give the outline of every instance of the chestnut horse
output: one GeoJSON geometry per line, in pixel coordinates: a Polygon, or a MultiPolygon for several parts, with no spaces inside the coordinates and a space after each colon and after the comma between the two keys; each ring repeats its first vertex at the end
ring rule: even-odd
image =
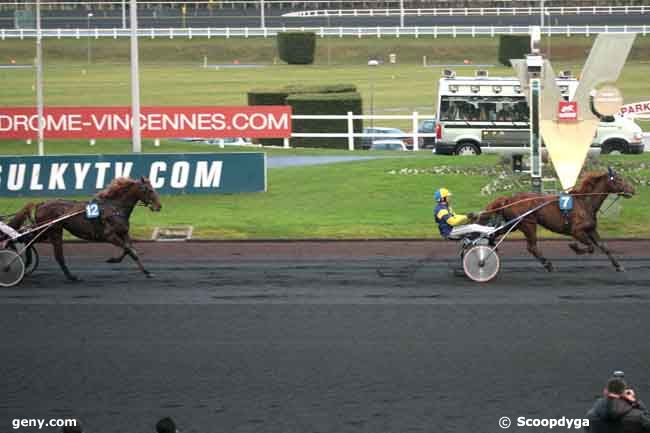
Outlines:
{"type": "MultiPolygon", "coordinates": [[[[123,250],[120,256],[108,259],[108,263],[120,263],[127,254],[136,262],[138,267],[147,277],[151,277],[151,273],[144,268],[133,246],[129,233],[129,219],[136,205],[141,202],[153,211],[160,211],[161,205],[159,197],[148,179],[144,177],[138,180],[122,177],[113,180],[109,186],[96,194],[93,201],[98,205],[99,215],[94,219],[88,219],[85,209],[88,202],[56,199],[36,204],[29,203],[17,214],[27,218],[32,207],[34,208],[34,221],[36,225],[46,224],[67,215],[71,216],[48,227],[43,234],[53,246],[55,257],[68,280],[75,281],[79,279],[68,270],[63,253],[63,229],[84,240],[100,242],[109,242],[123,250]]],[[[19,227],[24,221],[11,221],[19,227]]]]}
{"type": "Polygon", "coordinates": [[[523,218],[517,227],[526,237],[528,251],[549,271],[554,270],[551,262],[543,256],[537,245],[537,224],[553,232],[570,236],[577,241],[570,244],[570,248],[577,254],[593,253],[596,247],[606,254],[617,271],[624,271],[623,267],[616,259],[602,241],[597,231],[597,214],[608,194],[617,194],[629,199],[636,191],[609,167],[607,172],[603,173],[588,173],[578,187],[573,188],[569,193],[573,198],[573,209],[566,214],[561,211],[558,204],[559,196],[534,193],[519,193],[509,197],[502,197],[491,202],[481,214],[479,219],[483,224],[494,214],[500,215],[507,221],[513,220],[538,206],[543,206],[530,215],[523,218]],[[578,244],[585,245],[585,249],[578,244]]]}
{"type": "Polygon", "coordinates": [[[7,225],[19,232],[23,225],[26,220],[33,223],[32,216],[33,210],[36,205],[35,203],[28,203],[19,211],[15,214],[11,215],[12,217],[7,223],[7,225]]]}

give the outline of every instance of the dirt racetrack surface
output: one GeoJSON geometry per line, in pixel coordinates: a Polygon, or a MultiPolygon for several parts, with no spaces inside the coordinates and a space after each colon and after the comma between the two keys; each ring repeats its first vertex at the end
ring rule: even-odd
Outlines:
{"type": "MultiPolygon", "coordinates": [[[[501,250],[502,272],[494,282],[480,285],[454,274],[458,264],[456,243],[421,241],[305,242],[138,243],[137,247],[155,278],[146,280],[129,260],[119,265],[102,263],[117,250],[105,245],[67,243],[65,249],[70,269],[83,280],[78,283],[66,283],[47,245],[40,246],[42,265],[18,287],[0,290],[0,375],[4,392],[0,395],[0,431],[10,431],[12,418],[80,417],[89,432],[149,432],[158,418],[172,415],[183,433],[218,432],[499,432],[498,418],[582,418],[612,371],[621,368],[642,399],[649,400],[647,328],[650,299],[650,241],[609,241],[628,271],[617,274],[603,256],[576,257],[562,241],[542,242],[542,248],[558,270],[549,274],[526,253],[522,241],[506,242],[501,250]]],[[[510,432],[551,431],[513,425],[510,432]]]]}
{"type": "MultiPolygon", "coordinates": [[[[50,245],[39,245],[42,265],[18,287],[0,291],[0,302],[111,303],[146,303],[297,302],[327,303],[336,302],[414,302],[453,303],[457,302],[518,303],[532,300],[554,302],[565,299],[604,300],[598,288],[632,290],[649,287],[650,241],[609,241],[608,246],[621,260],[628,272],[616,273],[604,254],[577,256],[569,249],[566,241],[548,241],[540,243],[543,253],[554,262],[555,272],[548,273],[526,252],[524,241],[505,241],[500,248],[501,271],[496,280],[486,284],[476,284],[462,275],[457,243],[433,241],[313,241],[293,242],[140,242],[137,248],[146,267],[154,273],[154,279],[145,279],[127,257],[122,264],[106,264],[105,260],[119,251],[110,245],[87,243],[66,243],[65,250],[68,267],[83,280],[78,283],[67,283],[53,258],[50,245]],[[514,293],[531,292],[524,298],[514,293]],[[151,295],[162,290],[164,296],[151,295]]],[[[630,295],[611,293],[624,299],[646,298],[644,292],[630,295]]]]}
{"type": "MultiPolygon", "coordinates": [[[[434,240],[379,240],[357,241],[333,240],[306,240],[304,241],[201,241],[179,242],[155,242],[145,241],[136,243],[136,247],[142,256],[157,259],[209,259],[213,258],[238,260],[277,259],[315,260],[337,258],[356,258],[363,259],[377,257],[455,259],[458,252],[457,242],[434,240]]],[[[116,248],[103,243],[69,242],[64,245],[66,257],[88,259],[101,258],[117,252],[116,248]]],[[[614,239],[606,243],[616,254],[629,257],[650,256],[650,240],[614,239]]],[[[567,240],[548,240],[539,242],[542,251],[550,257],[576,258],[576,255],[569,249],[567,240]]],[[[530,257],[525,249],[525,242],[520,240],[507,240],[500,245],[500,256],[523,258],[530,257]]],[[[53,257],[49,244],[38,244],[38,249],[44,257],[53,257]]],[[[598,253],[591,257],[598,258],[598,253]]]]}

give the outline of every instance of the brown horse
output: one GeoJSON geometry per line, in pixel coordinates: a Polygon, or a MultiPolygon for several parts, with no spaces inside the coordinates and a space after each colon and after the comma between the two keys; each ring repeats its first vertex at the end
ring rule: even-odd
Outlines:
{"type": "Polygon", "coordinates": [[[12,217],[7,223],[7,225],[18,231],[21,229],[25,221],[29,221],[30,223],[34,222],[32,217],[33,211],[36,205],[35,203],[27,203],[22,209],[12,216],[12,217]]]}
{"type": "MultiPolygon", "coordinates": [[[[71,216],[48,227],[44,235],[53,246],[55,257],[66,277],[72,281],[79,280],[69,270],[65,262],[63,251],[63,229],[84,240],[113,243],[124,251],[120,256],[109,259],[108,263],[120,263],[127,254],[137,263],[138,267],[147,277],[152,277],[151,273],[144,268],[133,246],[129,233],[129,219],[136,205],[141,202],[153,211],[160,211],[161,205],[158,195],[147,178],[143,177],[138,180],[121,177],[113,180],[109,186],[95,195],[94,200],[99,209],[99,216],[95,219],[88,219],[84,212],[88,202],[56,199],[36,204],[34,221],[36,225],[45,224],[67,215],[71,216]]],[[[34,205],[29,203],[17,215],[30,215],[29,211],[34,205]]],[[[11,221],[16,225],[21,226],[23,221],[11,221]]]]}
{"type": "Polygon", "coordinates": [[[597,214],[608,194],[617,194],[629,199],[635,192],[634,188],[623,180],[619,175],[610,168],[604,173],[591,173],[586,175],[579,186],[569,191],[574,201],[573,210],[565,214],[560,209],[558,204],[559,196],[534,193],[519,193],[509,197],[501,197],[490,203],[481,214],[480,220],[483,224],[494,214],[500,215],[508,222],[541,205],[540,209],[522,219],[517,228],[525,235],[527,242],[527,250],[540,261],[547,271],[553,271],[553,264],[543,256],[537,245],[537,224],[553,232],[570,236],[577,241],[568,245],[577,254],[593,253],[596,247],[606,254],[617,271],[624,271],[624,269],[601,240],[600,236],[597,231],[597,214]],[[579,243],[587,247],[581,247],[579,243]]]}

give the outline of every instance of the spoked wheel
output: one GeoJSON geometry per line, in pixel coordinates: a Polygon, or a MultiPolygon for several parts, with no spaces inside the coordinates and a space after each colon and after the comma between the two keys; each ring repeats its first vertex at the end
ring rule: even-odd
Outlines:
{"type": "Polygon", "coordinates": [[[466,276],[476,282],[487,282],[495,278],[499,271],[500,267],[500,260],[498,254],[489,247],[484,245],[478,245],[480,246],[475,246],[466,251],[463,256],[463,268],[466,276]]]}
{"type": "Polygon", "coordinates": [[[19,254],[25,265],[25,276],[29,275],[36,270],[39,264],[39,256],[38,252],[35,247],[31,245],[26,249],[24,243],[20,242],[13,242],[10,247],[19,254]]]}
{"type": "Polygon", "coordinates": [[[31,275],[37,268],[39,264],[40,260],[38,252],[33,245],[28,248],[26,252],[26,256],[27,260],[25,262],[25,276],[31,275]]]}
{"type": "Polygon", "coordinates": [[[11,287],[20,283],[24,277],[25,273],[25,266],[21,257],[15,252],[9,249],[0,250],[0,287],[11,287]]]}

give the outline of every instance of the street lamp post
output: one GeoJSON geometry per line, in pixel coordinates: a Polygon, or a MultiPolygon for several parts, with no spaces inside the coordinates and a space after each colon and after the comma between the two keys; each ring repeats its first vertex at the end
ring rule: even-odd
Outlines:
{"type": "Polygon", "coordinates": [[[36,0],[36,5],[36,67],[36,97],[37,111],[38,127],[37,136],[38,156],[44,156],[44,107],[43,84],[43,70],[42,47],[41,20],[40,0],[36,0]]]}
{"type": "Polygon", "coordinates": [[[126,0],[122,0],[122,28],[125,29],[127,28],[126,19],[126,0]]]}
{"type": "MultiPolygon", "coordinates": [[[[552,36],[551,32],[547,32],[547,50],[546,57],[550,59],[551,55],[551,47],[552,43],[551,42],[552,36]]],[[[552,18],[549,11],[545,11],[544,14],[546,21],[547,25],[552,26],[552,18]]]]}
{"type": "Polygon", "coordinates": [[[370,120],[371,128],[374,128],[374,74],[372,70],[377,66],[378,66],[379,62],[374,59],[368,60],[368,66],[370,67],[369,71],[370,93],[370,113],[371,117],[370,120]]]}
{"type": "Polygon", "coordinates": [[[329,30],[331,26],[331,24],[329,12],[326,11],[327,21],[328,34],[327,43],[327,61],[328,66],[331,65],[331,43],[329,35],[329,30]]]}
{"type": "Polygon", "coordinates": [[[90,27],[90,23],[92,16],[93,18],[93,13],[88,13],[87,16],[87,62],[90,66],[92,57],[91,54],[91,42],[90,27]]]}
{"type": "Polygon", "coordinates": [[[264,0],[260,0],[260,24],[261,28],[265,28],[266,27],[265,18],[265,4],[264,0]]]}
{"type": "Polygon", "coordinates": [[[130,23],[131,27],[130,38],[131,86],[132,141],[132,149],[133,153],[141,153],[142,149],[140,123],[140,93],[139,74],[138,29],[137,6],[136,0],[130,0],[130,23]]]}

